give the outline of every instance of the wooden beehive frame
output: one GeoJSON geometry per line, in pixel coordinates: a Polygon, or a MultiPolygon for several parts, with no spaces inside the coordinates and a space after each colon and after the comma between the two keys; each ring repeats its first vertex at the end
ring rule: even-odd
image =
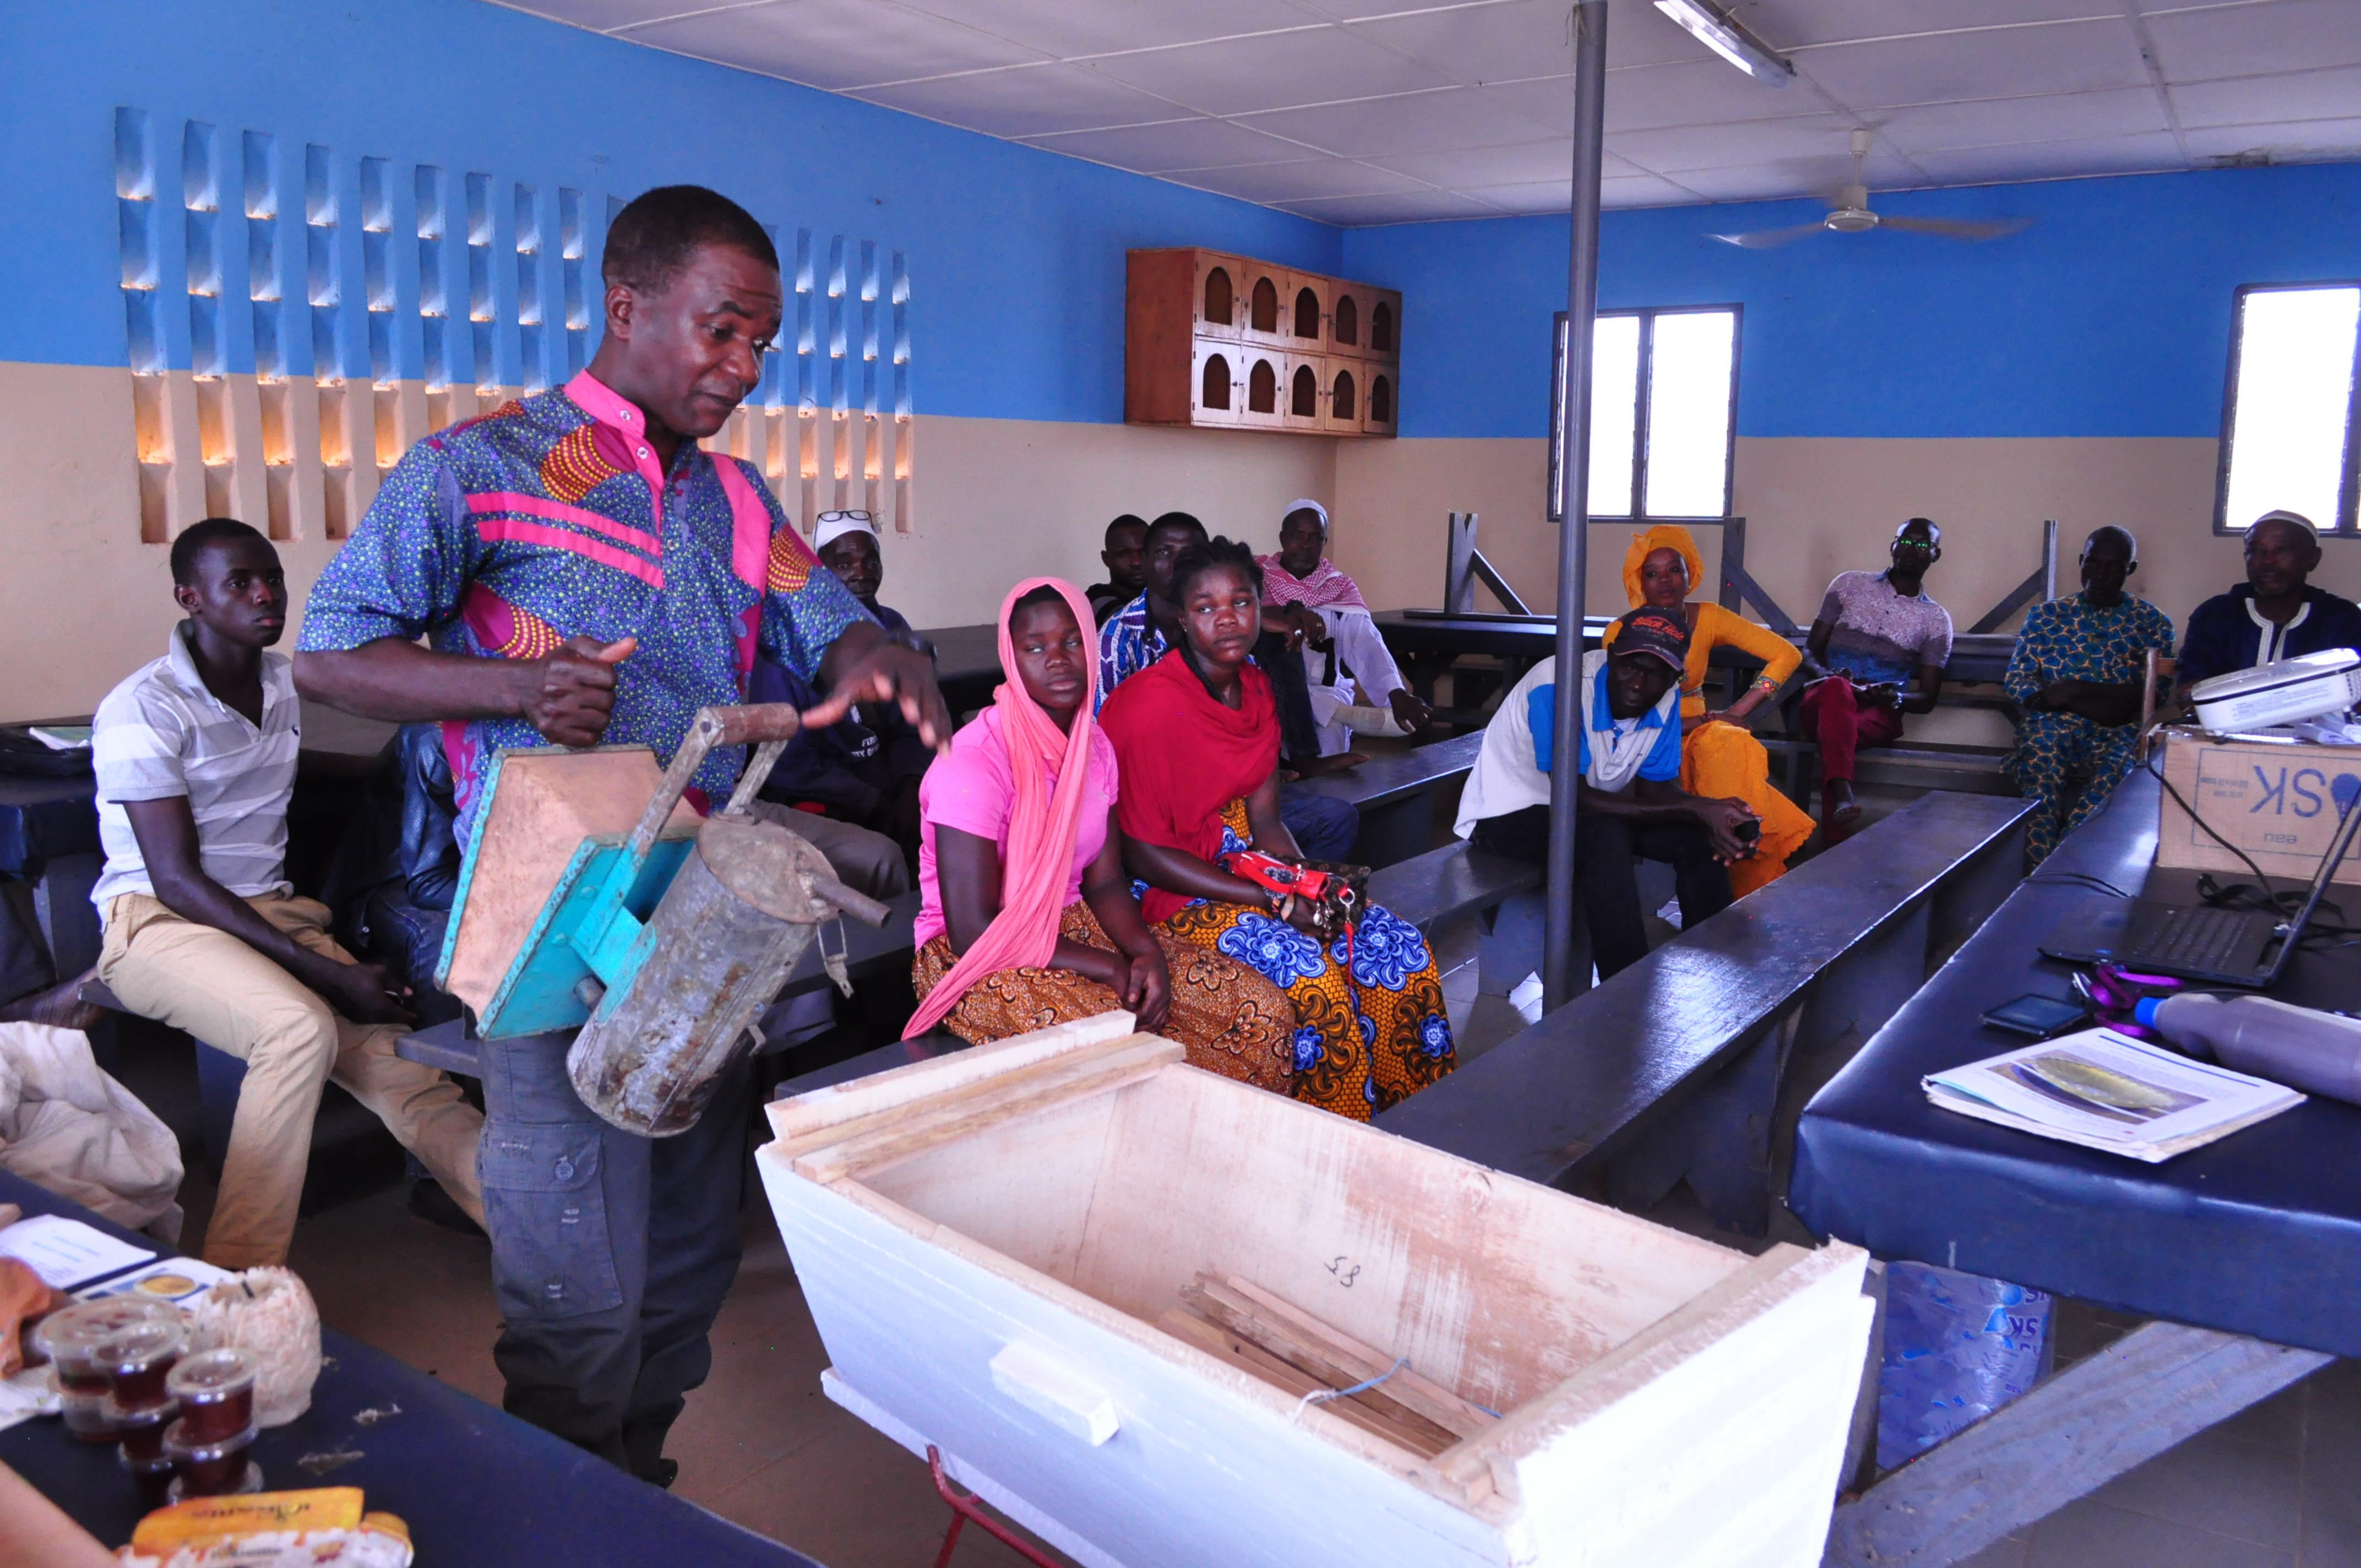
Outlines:
{"type": "MultiPolygon", "coordinates": [[[[1135,1032],[1120,1013],[1034,1034],[769,1106],[776,1140],[760,1153],[771,1183],[790,1170],[895,1229],[1189,1372],[1246,1407],[1286,1422],[1520,1541],[1548,1546],[1607,1528],[1585,1515],[1603,1476],[1625,1476],[1636,1492],[1663,1493],[1654,1465],[1687,1475],[1717,1463],[1795,1465],[1795,1456],[1754,1452],[1792,1440],[1775,1419],[1745,1425],[1745,1410],[1775,1409],[1813,1377],[1807,1402],[1828,1405],[1829,1368],[1858,1358],[1867,1320],[1858,1249],[1775,1247],[1756,1259],[1472,1166],[1185,1066],[1179,1045],[1135,1032]],[[1124,1136],[1154,1139],[1244,1112],[1290,1144],[1286,1158],[1308,1174],[1385,1192],[1396,1255],[1360,1257],[1369,1288],[1326,1298],[1359,1315],[1334,1324],[1380,1354],[1405,1353],[1444,1398],[1496,1405],[1502,1416],[1437,1452],[1424,1452],[1299,1392],[1162,1317],[1199,1270],[1184,1236],[1159,1230],[1168,1255],[1090,1259],[1088,1223],[1066,1224],[1016,1195],[1039,1196],[1062,1118],[1122,1117],[1124,1136]],[[1009,1228],[1039,1223],[1060,1233],[1046,1267],[1018,1260],[1009,1228]],[[1510,1311],[1450,1294],[1453,1279],[1521,1297],[1510,1311]],[[1697,1432],[1713,1433],[1718,1455],[1694,1453],[1697,1432]],[[1555,1344],[1476,1343],[1548,1336],[1555,1344]],[[1521,1258],[1500,1251],[1503,1237],[1518,1237],[1521,1258]],[[1516,1395],[1499,1388],[1512,1362],[1516,1395]],[[1368,1179],[1398,1167],[1390,1186],[1368,1179]]],[[[1766,1500],[1788,1537],[1827,1518],[1842,1440],[1841,1423],[1824,1442],[1825,1491],[1766,1500]]],[[[1266,1256],[1250,1267],[1282,1301],[1300,1301],[1310,1288],[1301,1266],[1266,1256]]],[[[1621,1521],[1633,1552],[1678,1520],[1653,1516],[1621,1521]]],[[[1760,1562],[1732,1539],[1719,1560],[1683,1545],[1661,1562],[1760,1562]]],[[[1104,1171],[1089,1185],[1094,1208],[1112,1182],[1104,1171]]],[[[1170,1195],[1131,1201],[1167,1213],[1170,1195]]],[[[1246,1184],[1252,1174],[1225,1168],[1224,1181],[1246,1184]]]]}

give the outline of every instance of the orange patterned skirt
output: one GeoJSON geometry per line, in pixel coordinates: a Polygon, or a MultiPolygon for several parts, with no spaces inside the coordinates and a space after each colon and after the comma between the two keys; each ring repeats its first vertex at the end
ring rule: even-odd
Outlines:
{"type": "MultiPolygon", "coordinates": [[[[1295,1055],[1296,1012],[1284,993],[1245,964],[1158,931],[1171,979],[1170,1015],[1160,1034],[1184,1046],[1190,1064],[1281,1093],[1289,1093],[1295,1055]]],[[[1110,988],[1069,970],[1017,966],[994,972],[970,987],[942,1022],[943,1026],[972,1044],[985,1044],[1049,1025],[1122,1008],[1121,999],[1110,988]]],[[[956,962],[946,938],[939,935],[917,950],[912,966],[915,990],[922,1001],[956,962]]],[[[1109,952],[1116,951],[1084,901],[1063,910],[1060,936],[1109,952]]]]}
{"type": "MultiPolygon", "coordinates": [[[[1341,934],[1328,945],[1262,911],[1230,904],[1198,902],[1185,906],[1154,928],[1196,947],[1227,955],[1284,990],[1294,1011],[1292,1096],[1354,1120],[1366,1121],[1450,1072],[1455,1064],[1454,1042],[1434,958],[1419,929],[1378,906],[1369,905],[1349,941],[1341,934]]],[[[1224,851],[1251,846],[1243,802],[1233,802],[1224,812],[1224,851]]]]}

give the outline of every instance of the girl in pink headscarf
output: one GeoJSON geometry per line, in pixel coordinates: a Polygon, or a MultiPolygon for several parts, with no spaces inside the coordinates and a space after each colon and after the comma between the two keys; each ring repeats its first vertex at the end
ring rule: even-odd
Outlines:
{"type": "Polygon", "coordinates": [[[1291,1076],[1294,1009],[1274,984],[1235,960],[1148,929],[1131,894],[1113,816],[1119,785],[1115,750],[1092,718],[1095,664],[1093,618],[1080,591],[1057,578],[1029,578],[1009,592],[999,620],[1003,683],[991,707],[960,730],[921,784],[920,909],[913,977],[921,1002],[906,1038],[939,1025],[974,1044],[1121,1007],[1137,1013],[1141,1026],[1181,1042],[1193,1064],[1283,1092],[1291,1076]]]}

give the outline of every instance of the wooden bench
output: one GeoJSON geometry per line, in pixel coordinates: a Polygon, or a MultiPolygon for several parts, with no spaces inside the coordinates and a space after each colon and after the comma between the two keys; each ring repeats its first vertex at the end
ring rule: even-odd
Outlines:
{"type": "Polygon", "coordinates": [[[1539,889],[1543,879],[1544,866],[1489,853],[1457,840],[1374,872],[1367,889],[1372,902],[1427,933],[1457,916],[1491,910],[1511,896],[1539,889]]]}
{"type": "Polygon", "coordinates": [[[1361,815],[1354,861],[1377,868],[1390,866],[1428,850],[1433,835],[1430,795],[1439,790],[1457,787],[1470,773],[1484,739],[1480,731],[1378,756],[1348,770],[1304,780],[1297,788],[1352,803],[1361,815]]]}
{"type": "Polygon", "coordinates": [[[1768,1225],[1774,1124],[1791,1125],[1804,1098],[1915,992],[1936,964],[2020,881],[2024,819],[2032,803],[1936,791],[1927,795],[1708,920],[1378,1118],[1377,1125],[1511,1174],[1558,1186],[1583,1186],[1628,1209],[1651,1208],[1685,1178],[1719,1222],[1761,1235],[1768,1225]]]}
{"type": "MultiPolygon", "coordinates": [[[[1980,795],[2016,795],[2019,787],[2002,769],[2009,751],[2007,748],[1947,743],[1925,742],[1890,746],[1863,747],[1856,752],[1856,783],[1905,785],[1980,795]]],[[[1766,752],[1784,769],[1783,791],[1807,811],[1817,781],[1817,743],[1800,738],[1757,735],[1766,752]]]]}

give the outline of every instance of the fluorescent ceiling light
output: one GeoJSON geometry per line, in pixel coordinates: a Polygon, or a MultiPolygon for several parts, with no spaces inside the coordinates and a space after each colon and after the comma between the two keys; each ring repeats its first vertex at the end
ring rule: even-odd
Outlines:
{"type": "Polygon", "coordinates": [[[1793,64],[1772,50],[1710,0],[1655,0],[1656,8],[1730,63],[1765,84],[1784,88],[1794,75],[1793,64]]]}

